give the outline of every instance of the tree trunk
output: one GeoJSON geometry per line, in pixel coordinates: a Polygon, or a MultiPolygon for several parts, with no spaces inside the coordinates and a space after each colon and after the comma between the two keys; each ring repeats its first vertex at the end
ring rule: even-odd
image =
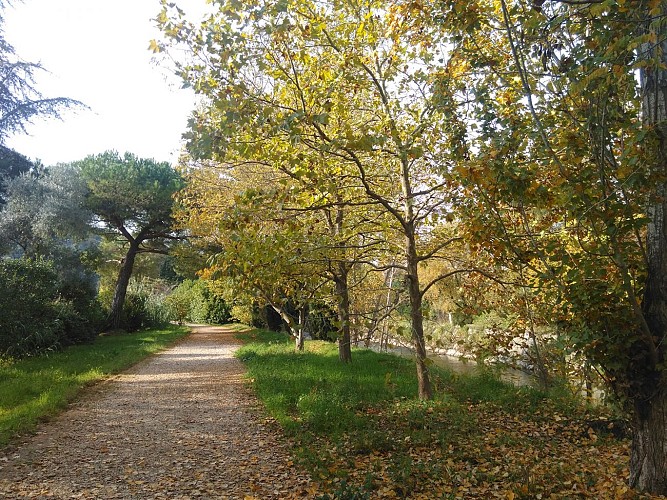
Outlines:
{"type": "Polygon", "coordinates": [[[630,466],[630,486],[642,492],[650,492],[654,494],[667,494],[667,391],[663,386],[662,390],[647,402],[641,403],[635,414],[630,466]]]}
{"type": "Polygon", "coordinates": [[[109,317],[109,322],[112,329],[120,329],[123,325],[122,316],[123,308],[127,292],[127,289],[133,270],[134,263],[139,249],[139,243],[135,240],[130,242],[130,246],[124,259],[123,259],[116,283],[115,290],[109,317]]]}
{"type": "Polygon", "coordinates": [[[289,332],[295,339],[295,348],[300,351],[304,349],[303,330],[303,325],[296,324],[290,315],[281,308],[271,303],[271,307],[276,311],[287,325],[289,332]]]}
{"type": "Polygon", "coordinates": [[[641,353],[633,355],[632,373],[637,380],[632,380],[634,389],[638,393],[632,395],[635,402],[634,429],[631,452],[630,475],[630,485],[637,490],[654,494],[667,495],[667,377],[664,366],[665,358],[665,339],[667,335],[667,221],[665,217],[667,213],[667,202],[664,197],[667,191],[664,184],[657,188],[659,201],[650,207],[647,240],[648,271],[642,306],[643,314],[652,337],[651,341],[647,339],[641,345],[641,353]]]}
{"type": "Polygon", "coordinates": [[[295,338],[295,349],[298,351],[303,351],[304,349],[304,340],[303,329],[299,328],[297,331],[295,338]]]}
{"type": "Polygon", "coordinates": [[[298,313],[298,324],[296,330],[296,351],[304,351],[304,332],[306,320],[306,312],[305,308],[301,308],[298,313]]]}
{"type": "Polygon", "coordinates": [[[335,282],[335,286],[338,303],[337,305],[338,311],[339,328],[338,339],[338,349],[340,362],[347,363],[352,362],[350,327],[350,303],[348,285],[348,271],[346,263],[342,262],[338,264],[338,270],[335,282]]]}
{"type": "Polygon", "coordinates": [[[418,381],[418,394],[420,399],[425,400],[433,399],[433,393],[427,363],[427,356],[424,337],[422,303],[422,298],[418,274],[418,262],[414,234],[410,235],[406,235],[407,279],[408,290],[410,302],[410,312],[412,331],[412,336],[416,357],[416,365],[418,381]]]}
{"type": "MultiPolygon", "coordinates": [[[[667,150],[664,145],[667,140],[667,71],[663,66],[667,61],[667,27],[661,19],[653,18],[646,12],[646,32],[655,31],[660,44],[644,44],[640,49],[641,56],[650,60],[640,73],[643,102],[642,107],[643,123],[654,130],[658,139],[658,149],[653,173],[659,179],[649,201],[646,243],[647,261],[647,279],[642,304],[642,311],[649,333],[642,340],[642,355],[634,362],[633,371],[639,380],[632,380],[639,389],[633,398],[635,402],[634,429],[630,469],[630,485],[638,490],[655,494],[667,494],[667,378],[664,366],[667,331],[667,200],[667,150]]],[[[662,15],[667,14],[667,3],[662,1],[662,15]]]]}

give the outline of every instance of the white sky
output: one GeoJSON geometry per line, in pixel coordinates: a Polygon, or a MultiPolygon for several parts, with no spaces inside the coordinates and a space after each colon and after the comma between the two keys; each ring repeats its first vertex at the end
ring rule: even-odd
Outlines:
{"type": "MultiPolygon", "coordinates": [[[[49,73],[39,74],[36,87],[46,97],[67,97],[84,102],[92,109],[65,113],[63,121],[37,118],[28,128],[28,135],[17,135],[7,141],[8,146],[33,159],[40,159],[47,165],[78,160],[90,154],[98,154],[107,150],[128,151],[142,157],[175,163],[181,146],[181,134],[186,130],[187,118],[196,105],[193,92],[180,89],[180,81],[166,69],[157,67],[151,60],[153,55],[148,49],[149,42],[159,34],[153,20],[161,10],[158,0],[18,0],[4,11],[6,40],[13,45],[18,56],[27,61],[41,63],[49,73]]],[[[178,4],[188,12],[193,6],[202,11],[206,0],[179,0],[178,4]]]]}

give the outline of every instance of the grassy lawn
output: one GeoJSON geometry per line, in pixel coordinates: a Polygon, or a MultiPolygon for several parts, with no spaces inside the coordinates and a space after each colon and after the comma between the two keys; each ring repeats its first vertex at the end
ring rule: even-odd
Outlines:
{"type": "Polygon", "coordinates": [[[637,498],[627,487],[629,441],[612,436],[606,426],[604,410],[583,408],[567,397],[550,395],[528,388],[519,389],[501,382],[489,374],[462,376],[432,367],[436,396],[433,402],[420,402],[415,397],[417,384],[414,364],[411,360],[365,350],[354,350],[352,365],[341,365],[335,345],[318,341],[307,341],[305,352],[295,353],[291,340],[277,334],[256,330],[241,336],[246,343],[236,355],[247,365],[251,382],[270,413],[281,425],[294,445],[295,456],[318,483],[319,498],[361,499],[366,498],[637,498]]]}
{"type": "Polygon", "coordinates": [[[150,330],[123,335],[99,337],[91,344],[74,346],[47,356],[31,358],[15,361],[0,361],[0,446],[6,445],[13,436],[32,431],[40,420],[53,415],[61,409],[85,386],[119,372],[134,364],[147,356],[164,348],[188,333],[187,328],[171,326],[160,330],[150,330]]]}

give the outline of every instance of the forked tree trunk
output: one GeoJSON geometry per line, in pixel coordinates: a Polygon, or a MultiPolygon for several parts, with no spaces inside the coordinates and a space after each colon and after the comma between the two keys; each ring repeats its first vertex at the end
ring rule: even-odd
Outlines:
{"type": "Polygon", "coordinates": [[[125,257],[122,261],[121,266],[116,283],[115,290],[109,317],[109,323],[112,329],[120,329],[123,325],[122,317],[124,304],[130,279],[133,271],[134,264],[139,248],[139,243],[135,241],[130,241],[130,246],[125,257]]]}
{"type": "Polygon", "coordinates": [[[294,337],[295,341],[295,346],[296,350],[301,351],[304,349],[303,329],[303,324],[299,324],[295,323],[292,317],[285,311],[281,308],[271,303],[271,307],[276,311],[287,325],[290,334],[294,337]]]}

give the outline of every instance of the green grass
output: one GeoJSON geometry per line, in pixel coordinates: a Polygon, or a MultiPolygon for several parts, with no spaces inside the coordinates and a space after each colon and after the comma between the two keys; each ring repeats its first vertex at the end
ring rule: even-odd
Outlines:
{"type": "MultiPolygon", "coordinates": [[[[305,352],[295,352],[292,340],[284,335],[258,330],[238,334],[246,344],[236,354],[246,365],[251,383],[270,414],[277,420],[293,443],[296,457],[325,491],[337,492],[332,498],[364,498],[366,493],[391,486],[394,495],[401,497],[418,489],[428,496],[429,491],[452,492],[473,481],[522,493],[518,480],[525,477],[524,469],[543,463],[531,454],[552,450],[553,437],[558,435],[560,448],[553,448],[544,467],[544,478],[535,491],[549,491],[550,485],[577,480],[577,466],[598,467],[598,463],[576,463],[561,473],[559,467],[574,455],[578,441],[587,429],[579,424],[581,407],[561,394],[556,397],[532,388],[518,388],[501,381],[491,372],[461,375],[431,365],[431,375],[435,390],[434,401],[418,401],[416,372],[413,360],[363,349],[353,351],[353,364],[340,364],[336,345],[319,341],[307,341],[305,352]]],[[[607,461],[618,460],[619,447],[601,449],[607,461]]]]}
{"type": "MultiPolygon", "coordinates": [[[[416,403],[417,382],[414,362],[404,357],[362,349],[353,349],[353,364],[343,364],[339,361],[337,348],[334,344],[322,341],[308,341],[304,352],[295,352],[292,340],[284,334],[257,330],[238,335],[246,343],[236,354],[246,364],[255,389],[272,415],[287,430],[300,430],[306,427],[316,433],[330,434],[370,425],[365,410],[393,402],[416,403]]],[[[529,388],[517,388],[501,381],[490,373],[484,372],[474,375],[459,375],[431,365],[431,376],[435,389],[435,402],[426,404],[444,404],[453,408],[466,402],[489,402],[511,407],[533,408],[547,397],[543,392],[529,388]]]]}
{"type": "Polygon", "coordinates": [[[416,386],[413,364],[408,360],[392,355],[376,353],[368,350],[353,350],[354,363],[344,365],[339,361],[336,345],[322,341],[308,341],[304,352],[295,352],[293,342],[285,335],[256,330],[238,337],[249,343],[240,348],[237,355],[247,366],[256,391],[272,415],[287,430],[299,430],[305,427],[317,433],[338,433],[354,427],[365,427],[366,419],[358,418],[361,410],[384,401],[410,397],[414,394],[416,386]]]}
{"type": "Polygon", "coordinates": [[[32,431],[40,420],[55,414],[77,395],[83,387],[117,373],[169,345],[186,334],[188,329],[180,327],[168,327],[163,329],[148,330],[131,334],[98,337],[94,343],[70,347],[62,351],[45,356],[13,361],[0,360],[0,446],[6,445],[13,436],[32,431]]]}

